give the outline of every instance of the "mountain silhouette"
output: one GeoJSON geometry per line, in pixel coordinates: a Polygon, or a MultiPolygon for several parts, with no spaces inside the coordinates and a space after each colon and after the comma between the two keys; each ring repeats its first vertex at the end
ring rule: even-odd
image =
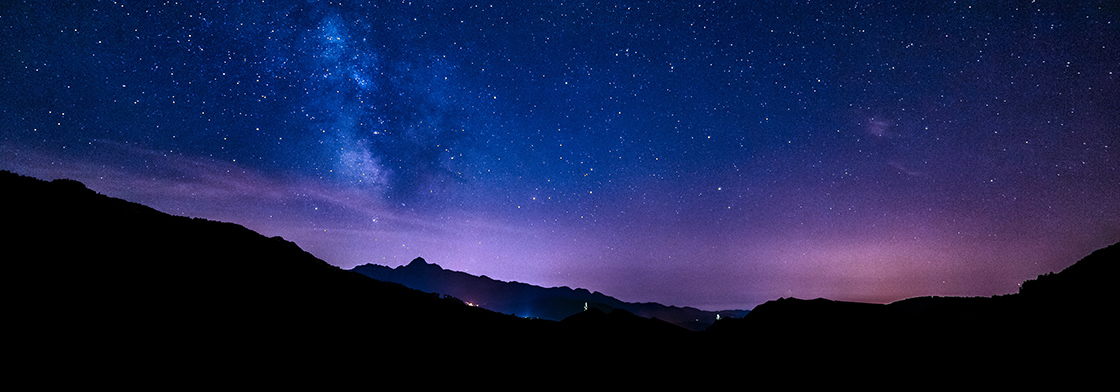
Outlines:
{"type": "MultiPolygon", "coordinates": [[[[522,349],[523,342],[535,336],[555,336],[535,346],[545,350],[565,343],[559,323],[524,319],[466,305],[454,299],[417,291],[332,266],[279,237],[268,238],[238,225],[169,215],[145,206],[100,195],[73,180],[44,181],[4,171],[0,173],[0,203],[3,207],[5,291],[9,300],[5,314],[9,333],[15,338],[5,351],[24,367],[56,371],[116,367],[151,375],[201,369],[237,369],[238,374],[254,369],[321,365],[308,358],[331,358],[321,364],[334,371],[347,362],[388,369],[430,359],[433,352],[447,352],[445,360],[483,351],[501,353],[522,349]]],[[[98,377],[116,373],[91,371],[98,377]]]]}
{"type": "MultiPolygon", "coordinates": [[[[235,224],[169,215],[145,206],[101,195],[72,180],[44,181],[0,170],[0,204],[3,208],[3,255],[6,331],[10,374],[30,379],[149,384],[144,380],[209,382],[232,376],[254,380],[283,380],[296,374],[373,374],[359,379],[367,385],[379,385],[392,377],[419,380],[453,373],[457,380],[479,380],[464,370],[516,374],[544,382],[594,372],[632,386],[640,380],[656,386],[669,377],[695,384],[715,379],[731,385],[831,385],[844,380],[876,380],[896,387],[968,380],[969,385],[1006,386],[1008,381],[1094,381],[1110,375],[1117,346],[1116,285],[1120,243],[1097,251],[1064,270],[1024,282],[1018,293],[989,297],[918,297],[883,305],[788,297],[765,303],[739,318],[723,318],[700,333],[617,306],[602,294],[564,288],[545,289],[523,284],[493,283],[496,290],[555,290],[598,298],[589,308],[556,321],[519,317],[468,305],[453,296],[428,293],[332,266],[279,237],[267,237],[235,224]]],[[[399,269],[470,282],[479,279],[417,260],[399,269]]]]}
{"type": "Polygon", "coordinates": [[[697,338],[695,333],[668,323],[618,311],[599,317],[588,315],[563,322],[519,317],[470,306],[451,296],[427,293],[332,266],[280,237],[267,237],[235,224],[169,215],[146,206],[101,195],[72,180],[45,181],[0,170],[0,204],[3,208],[5,289],[9,302],[4,316],[12,340],[5,352],[19,364],[8,369],[18,374],[68,372],[73,380],[118,381],[112,369],[129,369],[129,373],[162,379],[203,379],[218,375],[272,374],[283,368],[293,374],[346,370],[410,375],[430,371],[423,364],[473,364],[484,358],[487,366],[518,374],[546,376],[556,372],[621,363],[679,368],[675,355],[697,338]]]}
{"type": "MultiPolygon", "coordinates": [[[[791,360],[794,352],[814,352],[824,361],[854,361],[897,369],[897,366],[929,366],[963,360],[1015,369],[1020,372],[1030,369],[1048,372],[1107,372],[1108,364],[1095,360],[1091,352],[1113,352],[1120,347],[1116,336],[1120,326],[1112,315],[1117,305],[1116,279],[1120,265],[1120,247],[1119,243],[1096,251],[1059,273],[1049,273],[1023,283],[1018,293],[988,297],[917,297],[886,304],[874,304],[815,299],[782,298],[759,305],[742,318],[717,320],[707,331],[711,338],[732,347],[776,354],[780,359],[791,360]]],[[[975,369],[977,378],[990,369],[975,369]]]]}
{"type": "Polygon", "coordinates": [[[695,331],[705,330],[719,317],[741,317],[749,311],[743,310],[705,311],[689,307],[666,306],[658,303],[628,303],[598,292],[566,287],[545,288],[518,282],[503,282],[484,276],[476,276],[463,272],[447,270],[435,264],[428,263],[422,258],[416,258],[408,264],[394,268],[372,264],[357,266],[351,270],[376,279],[398,283],[417,290],[453,296],[478,306],[498,312],[517,316],[559,321],[593,307],[607,313],[619,309],[644,318],[656,318],[695,331]]]}

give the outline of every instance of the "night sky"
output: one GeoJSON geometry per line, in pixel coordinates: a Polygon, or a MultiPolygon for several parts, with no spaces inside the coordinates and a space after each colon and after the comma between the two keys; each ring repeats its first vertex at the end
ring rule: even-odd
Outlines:
{"type": "Polygon", "coordinates": [[[709,309],[746,308],[780,297],[886,302],[922,295],[990,295],[1016,292],[1018,282],[1061,269],[1120,238],[1120,3],[1109,1],[646,1],[477,3],[460,1],[271,1],[109,2],[4,1],[0,8],[0,168],[45,179],[75,178],[100,193],[149,205],[168,213],[234,222],[269,236],[282,236],[335,266],[347,268],[366,263],[398,266],[418,256],[452,270],[545,286],[583,287],[619,298],[709,309]]]}

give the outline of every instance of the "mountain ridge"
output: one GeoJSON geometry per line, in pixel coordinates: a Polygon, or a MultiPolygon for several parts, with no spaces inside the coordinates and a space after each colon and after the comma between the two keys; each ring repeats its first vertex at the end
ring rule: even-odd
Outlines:
{"type": "Polygon", "coordinates": [[[608,313],[616,309],[621,309],[641,317],[659,319],[695,331],[702,331],[715,322],[718,317],[741,317],[750,311],[743,310],[706,311],[690,307],[681,307],[650,302],[634,303],[626,302],[596,291],[565,286],[555,287],[544,287],[521,282],[507,282],[447,269],[418,257],[407,264],[395,267],[372,264],[358,265],[351,270],[375,279],[402,284],[417,290],[449,295],[470,303],[498,312],[517,316],[559,321],[590,308],[599,309],[608,313]]]}
{"type": "Polygon", "coordinates": [[[1120,272],[1120,242],[1093,252],[1058,273],[1048,273],[1022,283],[1019,292],[988,297],[950,297],[932,296],[914,297],[886,304],[876,304],[816,299],[779,298],[759,305],[742,318],[717,320],[707,331],[711,337],[732,347],[772,353],[813,351],[831,360],[846,360],[844,353],[865,352],[883,358],[897,357],[929,364],[959,361],[966,352],[972,361],[990,364],[1014,364],[1023,368],[1051,372],[1104,372],[1107,365],[1084,354],[1091,351],[1112,352],[1120,347],[1116,332],[1120,325],[1112,314],[1120,298],[1114,282],[1120,272]]]}
{"type": "Polygon", "coordinates": [[[557,324],[536,322],[464,305],[451,299],[413,290],[395,283],[380,281],[330,265],[280,237],[267,237],[236,224],[169,215],[143,205],[101,195],[72,180],[44,181],[0,170],[0,204],[3,208],[5,291],[12,302],[6,314],[15,340],[8,351],[30,369],[83,368],[100,363],[159,374],[175,371],[168,364],[196,370],[195,355],[208,359],[207,367],[282,367],[294,362],[314,367],[303,358],[331,357],[389,366],[422,358],[413,348],[437,348],[466,353],[481,350],[512,351],[521,337],[540,335],[564,335],[557,324]],[[342,333],[376,338],[342,340],[331,338],[342,333]],[[381,358],[364,353],[391,352],[392,357],[381,358]],[[115,353],[119,358],[105,359],[104,353],[115,353]]]}
{"type": "Polygon", "coordinates": [[[1120,243],[1098,250],[1057,273],[1048,273],[1023,283],[1019,293],[990,297],[918,297],[886,304],[783,298],[760,305],[741,318],[723,318],[701,332],[692,332],[656,318],[639,317],[621,308],[606,312],[593,308],[558,322],[523,318],[465,305],[456,298],[426,293],[335,267],[279,237],[267,237],[236,224],[170,215],[142,205],[101,195],[72,180],[44,181],[0,170],[0,205],[3,209],[3,286],[9,300],[5,320],[12,338],[7,351],[16,361],[13,374],[48,376],[64,371],[83,382],[117,382],[140,375],[162,379],[207,379],[218,374],[315,370],[337,374],[340,366],[361,372],[402,370],[410,374],[449,370],[446,365],[477,364],[485,353],[485,365],[552,380],[559,371],[612,370],[620,366],[661,375],[725,377],[751,368],[753,380],[803,380],[805,375],[852,376],[874,369],[878,378],[922,381],[934,376],[965,380],[977,376],[1005,382],[1006,367],[1026,375],[1078,375],[1077,381],[1110,375],[1111,363],[1098,357],[1117,350],[1115,281],[1120,260],[1120,243]]]}

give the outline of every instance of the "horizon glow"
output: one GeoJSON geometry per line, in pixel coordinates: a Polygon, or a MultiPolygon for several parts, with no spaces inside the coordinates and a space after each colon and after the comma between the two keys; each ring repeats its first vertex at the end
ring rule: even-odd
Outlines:
{"type": "Polygon", "coordinates": [[[154,5],[108,2],[70,7],[26,3],[0,7],[0,44],[6,76],[0,79],[0,168],[44,179],[72,178],[99,192],[176,214],[238,223],[268,236],[281,236],[333,265],[348,268],[367,263],[399,267],[418,256],[447,268],[506,281],[590,289],[630,302],[652,302],[710,310],[745,309],[782,296],[884,303],[924,295],[988,296],[1015,292],[1022,281],[1065,268],[1092,251],[1120,241],[1120,19],[1109,1],[1054,4],[913,2],[904,4],[850,2],[800,3],[623,2],[604,6],[577,3],[357,2],[340,5],[279,1],[258,4],[154,5]]]}

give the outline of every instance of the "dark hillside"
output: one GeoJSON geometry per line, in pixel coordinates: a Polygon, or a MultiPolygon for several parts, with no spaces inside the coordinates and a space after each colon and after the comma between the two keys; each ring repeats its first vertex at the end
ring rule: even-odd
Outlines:
{"type": "Polygon", "coordinates": [[[4,287],[8,300],[4,319],[11,338],[6,353],[17,361],[16,374],[66,372],[69,379],[119,381],[125,368],[131,380],[139,377],[207,379],[217,374],[349,369],[391,376],[423,374],[455,368],[553,378],[586,370],[613,371],[627,385],[639,374],[645,382],[676,376],[750,374],[752,380],[811,382],[804,374],[852,377],[873,369],[878,379],[990,377],[994,374],[1052,374],[1056,369],[1091,376],[1109,372],[1112,362],[1098,359],[1117,349],[1114,282],[1120,244],[1101,249],[1063,271],[1023,283],[1020,293],[987,298],[920,297],[885,305],[790,298],[767,302],[741,318],[723,319],[701,334],[623,310],[581,312],[558,322],[525,319],[468,306],[456,298],[429,294],[334,267],[278,237],[269,238],[234,224],[168,215],[141,205],[100,195],[71,180],[44,181],[0,171],[0,203],[2,207],[4,287]]]}
{"type": "Polygon", "coordinates": [[[973,363],[1014,368],[1053,371],[1059,370],[1092,372],[1108,365],[1095,359],[1093,352],[1112,352],[1119,348],[1116,332],[1120,325],[1111,314],[1116,309],[1117,297],[1114,284],[1120,259],[1120,243],[1091,254],[1059,273],[1044,275],[1024,283],[1019,293],[990,297],[917,297],[884,305],[834,301],[823,299],[806,300],[786,298],[764,303],[742,318],[721,320],[708,329],[709,337],[734,347],[791,356],[798,352],[810,352],[840,363],[861,363],[895,369],[920,364],[931,366],[967,360],[973,363]]]}
{"type": "Polygon", "coordinates": [[[515,344],[517,336],[538,334],[555,329],[555,323],[535,322],[467,306],[456,300],[412,290],[397,284],[377,281],[327,264],[279,237],[267,238],[238,225],[169,215],[144,206],[99,195],[75,181],[59,180],[47,182],[2,171],[0,179],[3,206],[5,287],[9,300],[8,323],[19,335],[28,361],[103,361],[102,354],[112,352],[129,360],[121,366],[152,365],[135,358],[183,359],[205,353],[221,353],[208,361],[243,360],[283,362],[309,355],[334,355],[338,361],[358,352],[365,361],[394,362],[416,354],[419,347],[464,351],[496,349],[515,344]]]}

